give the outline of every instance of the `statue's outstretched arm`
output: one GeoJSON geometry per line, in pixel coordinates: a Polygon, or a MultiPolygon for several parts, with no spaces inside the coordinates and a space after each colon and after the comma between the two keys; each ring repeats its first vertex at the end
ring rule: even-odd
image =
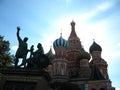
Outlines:
{"type": "Polygon", "coordinates": [[[20,28],[21,27],[17,27],[17,37],[19,42],[22,41],[22,40],[19,34],[20,28]]]}

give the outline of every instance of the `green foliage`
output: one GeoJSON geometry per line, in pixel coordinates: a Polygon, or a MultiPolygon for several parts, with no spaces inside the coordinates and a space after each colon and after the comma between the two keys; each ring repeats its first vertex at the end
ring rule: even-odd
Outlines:
{"type": "Polygon", "coordinates": [[[4,67],[8,66],[12,66],[12,64],[14,60],[14,56],[12,55],[10,55],[9,50],[10,52],[10,47],[9,49],[10,44],[9,41],[4,40],[4,37],[0,35],[0,66],[4,66],[4,67]]]}

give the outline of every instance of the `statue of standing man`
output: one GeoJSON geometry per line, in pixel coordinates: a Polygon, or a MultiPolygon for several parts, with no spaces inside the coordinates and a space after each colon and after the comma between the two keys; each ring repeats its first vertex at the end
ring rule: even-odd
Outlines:
{"type": "Polygon", "coordinates": [[[22,40],[19,34],[20,30],[20,27],[17,27],[17,37],[19,44],[18,49],[17,49],[15,57],[16,57],[15,63],[15,67],[17,67],[18,65],[19,59],[22,58],[22,62],[19,66],[23,66],[23,64],[25,68],[26,66],[26,59],[28,51],[27,47],[28,49],[27,40],[28,42],[28,38],[26,37],[22,40]]]}

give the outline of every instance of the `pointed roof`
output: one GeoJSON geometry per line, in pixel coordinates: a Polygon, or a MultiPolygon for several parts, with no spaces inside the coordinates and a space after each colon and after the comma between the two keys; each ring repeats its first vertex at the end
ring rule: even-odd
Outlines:
{"type": "Polygon", "coordinates": [[[72,19],[71,26],[71,32],[69,38],[69,39],[76,38],[78,39],[75,29],[75,23],[72,19]]]}
{"type": "Polygon", "coordinates": [[[52,48],[50,46],[50,51],[49,49],[48,53],[45,54],[50,58],[52,58],[54,54],[53,55],[52,48]]]}
{"type": "Polygon", "coordinates": [[[91,68],[92,72],[91,73],[90,80],[105,80],[105,79],[99,68],[95,65],[94,64],[91,68]]]}

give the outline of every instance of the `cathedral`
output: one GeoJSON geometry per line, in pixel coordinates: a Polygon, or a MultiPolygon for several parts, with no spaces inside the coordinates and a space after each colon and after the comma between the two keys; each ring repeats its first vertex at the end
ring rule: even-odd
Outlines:
{"type": "Polygon", "coordinates": [[[106,61],[101,57],[102,49],[102,47],[94,41],[93,42],[89,49],[89,53],[85,51],[81,44],[80,38],[78,37],[76,32],[75,29],[75,22],[73,20],[70,24],[71,26],[71,32],[69,36],[68,40],[66,40],[61,36],[53,42],[53,46],[55,53],[54,55],[52,51],[51,48],[47,54],[50,59],[51,63],[48,68],[49,74],[51,75],[52,81],[51,79],[51,84],[50,86],[51,90],[115,90],[111,83],[112,83],[109,77],[107,69],[108,65],[106,61]]]}

